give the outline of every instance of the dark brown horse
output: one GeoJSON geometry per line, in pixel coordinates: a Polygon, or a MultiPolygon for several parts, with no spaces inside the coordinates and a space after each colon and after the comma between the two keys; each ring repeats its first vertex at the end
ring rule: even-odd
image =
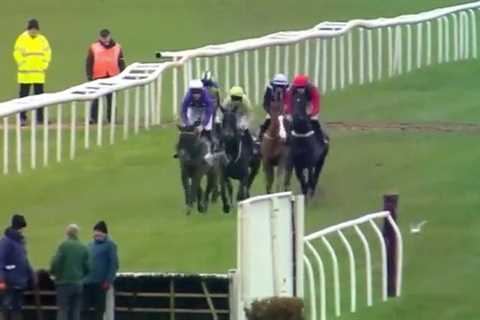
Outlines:
{"type": "Polygon", "coordinates": [[[275,191],[279,192],[288,189],[285,183],[284,174],[285,175],[288,156],[288,147],[286,141],[287,136],[285,130],[282,117],[284,102],[284,97],[283,92],[279,90],[280,91],[274,93],[274,100],[271,105],[270,112],[271,121],[269,126],[263,136],[261,147],[262,162],[266,180],[266,193],[272,193],[272,187],[276,179],[275,191]],[[284,185],[283,190],[281,184],[283,179],[284,185]]]}

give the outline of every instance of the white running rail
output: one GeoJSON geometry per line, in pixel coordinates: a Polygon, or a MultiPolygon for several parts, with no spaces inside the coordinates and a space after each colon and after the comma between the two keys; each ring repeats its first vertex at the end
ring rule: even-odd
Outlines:
{"type": "MultiPolygon", "coordinates": [[[[169,61],[158,63],[134,63],[118,76],[110,79],[90,82],[59,92],[12,100],[0,103],[0,145],[3,173],[7,174],[14,170],[21,174],[27,164],[32,169],[49,165],[51,154],[55,152],[55,161],[60,162],[66,158],[74,159],[80,149],[90,149],[93,145],[102,146],[107,138],[110,145],[121,137],[125,139],[142,128],[147,129],[177,118],[179,103],[190,79],[199,77],[203,69],[211,69],[225,89],[236,83],[243,86],[255,102],[260,100],[262,89],[274,73],[282,72],[290,76],[299,72],[308,72],[324,93],[345,88],[349,85],[363,84],[403,74],[432,64],[478,58],[477,11],[480,6],[480,0],[471,3],[432,10],[418,14],[368,20],[354,20],[347,22],[323,22],[308,30],[280,32],[258,38],[236,41],[221,45],[211,45],[196,49],[161,53],[169,61]],[[113,93],[112,116],[121,122],[104,126],[102,120],[94,129],[89,123],[89,104],[94,99],[105,96],[113,93]],[[37,124],[35,120],[35,108],[45,107],[45,123],[37,124]],[[28,112],[30,121],[22,129],[20,115],[21,110],[28,112]]],[[[106,108],[104,99],[100,99],[98,119],[104,118],[106,108]]]]}
{"type": "Polygon", "coordinates": [[[304,259],[306,270],[305,276],[307,281],[309,294],[306,299],[308,303],[307,318],[325,320],[327,319],[327,277],[326,258],[320,253],[319,248],[324,249],[330,257],[332,267],[333,307],[336,318],[342,314],[341,303],[341,280],[340,273],[340,260],[342,256],[331,242],[336,238],[344,247],[340,249],[347,252],[349,284],[345,287],[349,287],[350,312],[357,312],[357,303],[358,283],[357,279],[358,263],[359,258],[356,254],[352,243],[360,241],[365,256],[365,269],[366,289],[365,294],[368,307],[373,304],[373,287],[374,269],[372,265],[372,252],[370,243],[363,229],[368,228],[372,229],[380,244],[381,270],[380,274],[381,292],[382,301],[387,301],[387,241],[375,220],[383,219],[391,226],[396,238],[396,284],[396,296],[400,296],[402,283],[403,247],[402,236],[400,230],[388,211],[384,211],[366,215],[362,217],[329,227],[304,237],[305,250],[304,259]],[[349,238],[344,234],[349,229],[354,231],[356,235],[355,239],[349,238]],[[317,288],[320,292],[317,295],[317,288]]]}

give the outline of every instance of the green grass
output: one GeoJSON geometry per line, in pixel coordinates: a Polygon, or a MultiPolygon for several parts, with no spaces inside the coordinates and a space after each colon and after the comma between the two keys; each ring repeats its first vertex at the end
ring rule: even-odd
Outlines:
{"type": "MultiPolygon", "coordinates": [[[[477,177],[480,173],[475,161],[480,155],[477,135],[459,132],[446,134],[381,132],[364,133],[333,130],[331,151],[320,184],[319,194],[307,210],[307,231],[314,231],[324,226],[380,209],[382,193],[400,192],[400,222],[406,241],[404,297],[369,309],[360,306],[359,313],[346,319],[477,319],[476,286],[480,280],[478,273],[478,249],[480,220],[476,211],[478,206],[477,177]],[[408,233],[408,223],[422,219],[429,220],[423,233],[414,236],[408,233]]],[[[76,222],[82,226],[82,239],[87,240],[92,226],[99,219],[107,220],[113,236],[119,243],[122,271],[224,272],[235,265],[236,215],[221,215],[219,205],[214,205],[208,215],[185,216],[177,162],[171,157],[176,135],[174,129],[155,129],[113,146],[80,153],[76,161],[67,161],[21,175],[0,176],[0,225],[5,226],[12,211],[24,213],[28,220],[28,249],[35,266],[46,268],[67,223],[76,222]]],[[[98,29],[108,25],[123,44],[129,61],[150,60],[156,49],[177,49],[253,36],[284,29],[298,29],[310,26],[322,20],[347,20],[354,17],[392,16],[460,2],[456,1],[349,1],[281,1],[226,0],[184,1],[109,0],[84,2],[59,0],[35,1],[7,1],[2,4],[0,27],[3,31],[0,46],[0,63],[4,76],[0,81],[0,96],[4,100],[14,96],[16,90],[14,70],[10,52],[15,37],[29,16],[38,17],[54,48],[54,61],[49,77],[48,90],[56,90],[83,81],[83,60],[88,43],[94,39],[98,29]]],[[[351,121],[478,122],[479,112],[476,107],[480,94],[476,86],[477,62],[467,62],[434,67],[380,83],[351,88],[325,96],[322,117],[329,121],[351,121]]],[[[257,195],[263,191],[263,179],[261,174],[253,190],[257,195]]],[[[343,300],[343,310],[347,309],[347,300],[343,300]]]]}

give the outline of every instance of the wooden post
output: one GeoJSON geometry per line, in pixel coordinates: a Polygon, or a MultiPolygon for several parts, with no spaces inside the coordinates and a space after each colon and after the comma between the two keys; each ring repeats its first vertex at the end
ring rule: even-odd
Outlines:
{"type": "MultiPolygon", "coordinates": [[[[396,286],[397,272],[400,270],[397,270],[397,241],[394,230],[390,224],[387,219],[385,219],[383,233],[385,239],[387,252],[387,258],[388,292],[388,297],[396,297],[396,286]]],[[[385,194],[383,197],[383,206],[384,210],[389,211],[394,221],[397,222],[398,220],[398,212],[397,212],[399,196],[398,194],[385,194]]]]}

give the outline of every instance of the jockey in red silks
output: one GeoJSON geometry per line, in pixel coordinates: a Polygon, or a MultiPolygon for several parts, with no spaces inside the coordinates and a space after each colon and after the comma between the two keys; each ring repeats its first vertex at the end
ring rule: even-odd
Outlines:
{"type": "Polygon", "coordinates": [[[320,105],[321,97],[318,88],[309,80],[308,76],[300,74],[300,75],[295,76],[286,94],[286,98],[285,113],[291,122],[294,115],[298,114],[302,115],[306,115],[311,119],[312,128],[319,140],[323,139],[324,137],[319,120],[320,105]]]}

